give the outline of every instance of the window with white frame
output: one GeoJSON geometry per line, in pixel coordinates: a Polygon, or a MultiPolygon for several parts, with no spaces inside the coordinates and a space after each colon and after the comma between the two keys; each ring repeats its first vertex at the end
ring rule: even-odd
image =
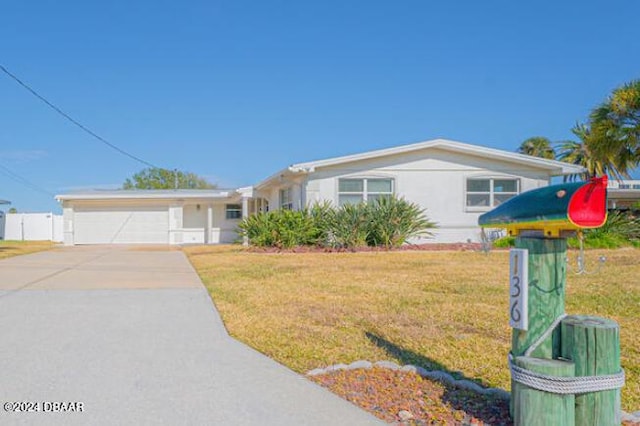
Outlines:
{"type": "Polygon", "coordinates": [[[393,179],[387,178],[345,178],[339,179],[338,186],[338,205],[351,204],[356,204],[362,202],[366,202],[373,203],[376,199],[385,198],[390,198],[393,193],[393,179]]]}
{"type": "Polygon", "coordinates": [[[242,217],[242,206],[239,204],[226,204],[225,209],[225,216],[227,220],[241,219],[242,217]]]}
{"type": "Polygon", "coordinates": [[[497,206],[518,194],[520,190],[519,180],[511,178],[468,178],[466,182],[466,206],[468,210],[486,210],[497,206]]]}
{"type": "Polygon", "coordinates": [[[293,208],[292,189],[293,188],[290,187],[283,189],[282,188],[279,192],[280,209],[285,209],[292,210],[293,208]]]}

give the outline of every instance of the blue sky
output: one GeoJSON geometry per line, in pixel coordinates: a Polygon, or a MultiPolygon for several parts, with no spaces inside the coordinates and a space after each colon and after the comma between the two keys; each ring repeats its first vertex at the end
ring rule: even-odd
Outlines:
{"type": "MultiPolygon", "coordinates": [[[[431,2],[422,0],[384,1],[121,1],[93,2],[69,0],[4,2],[0,16],[0,63],[80,122],[114,144],[158,166],[195,172],[226,188],[253,184],[291,163],[342,155],[441,137],[512,151],[527,137],[541,135],[557,141],[572,138],[571,127],[581,120],[617,86],[640,77],[640,45],[635,17],[640,16],[640,2],[630,0],[613,2],[595,1],[486,1],[431,2]]],[[[0,73],[0,164],[46,191],[40,192],[15,182],[0,171],[0,199],[9,199],[19,211],[59,211],[51,195],[81,188],[116,187],[144,166],[111,150],[59,116],[11,80],[0,73]]]]}

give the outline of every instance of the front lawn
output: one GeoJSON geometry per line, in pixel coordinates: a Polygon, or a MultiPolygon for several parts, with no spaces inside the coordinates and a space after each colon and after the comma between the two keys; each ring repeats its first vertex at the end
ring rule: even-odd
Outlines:
{"type": "Polygon", "coordinates": [[[54,243],[47,241],[8,241],[0,240],[0,259],[2,259],[14,256],[22,255],[50,249],[54,247],[54,243]]]}
{"type": "MultiPolygon", "coordinates": [[[[414,364],[430,369],[445,370],[485,385],[509,389],[509,375],[506,365],[511,333],[507,320],[508,286],[508,252],[496,251],[486,254],[475,252],[392,252],[269,254],[248,252],[238,247],[199,247],[184,248],[210,292],[230,333],[235,337],[298,372],[358,360],[392,360],[400,364],[414,364]]],[[[567,312],[597,315],[614,319],[621,325],[622,363],[627,375],[627,383],[623,391],[623,409],[634,412],[640,407],[640,249],[622,249],[613,251],[588,251],[588,267],[594,265],[601,254],[607,257],[606,265],[600,273],[589,275],[570,275],[568,279],[567,312]]],[[[569,252],[573,261],[577,253],[569,252]]]]}

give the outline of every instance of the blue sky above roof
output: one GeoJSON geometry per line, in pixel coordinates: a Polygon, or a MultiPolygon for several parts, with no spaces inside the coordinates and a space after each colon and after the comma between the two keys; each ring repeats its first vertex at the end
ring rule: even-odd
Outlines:
{"type": "MultiPolygon", "coordinates": [[[[366,1],[283,2],[234,1],[150,2],[14,2],[4,5],[0,20],[0,62],[62,109],[111,142],[153,164],[195,172],[226,188],[254,184],[289,164],[334,157],[442,137],[512,151],[527,137],[541,135],[554,140],[572,139],[571,126],[587,119],[588,113],[616,87],[640,75],[640,46],[631,17],[640,15],[640,2],[627,0],[614,5],[602,2],[426,2],[417,0],[400,2],[366,1]]],[[[0,75],[0,163],[53,194],[70,187],[115,187],[144,166],[107,148],[61,118],[11,80],[0,75]]],[[[0,198],[10,199],[20,211],[56,210],[57,202],[45,193],[23,186],[0,172],[0,198]]]]}

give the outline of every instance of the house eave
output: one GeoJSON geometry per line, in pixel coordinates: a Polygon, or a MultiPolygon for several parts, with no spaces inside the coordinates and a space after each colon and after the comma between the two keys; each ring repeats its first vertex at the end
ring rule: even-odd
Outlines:
{"type": "Polygon", "coordinates": [[[207,190],[197,191],[155,191],[135,190],[137,191],[82,192],[56,195],[55,199],[60,202],[65,201],[72,201],[125,200],[185,200],[208,199],[227,199],[238,195],[237,191],[233,190],[221,190],[211,191],[207,190]]]}
{"type": "Polygon", "coordinates": [[[436,139],[416,143],[350,155],[308,162],[293,164],[288,170],[313,170],[320,168],[327,167],[388,156],[409,153],[430,148],[438,148],[454,152],[483,157],[495,158],[549,171],[550,175],[557,176],[583,173],[586,170],[582,167],[559,161],[539,158],[517,153],[513,153],[497,149],[485,147],[444,139],[436,139]]]}
{"type": "Polygon", "coordinates": [[[315,167],[301,167],[297,165],[292,165],[286,168],[285,168],[263,180],[253,187],[257,190],[260,190],[276,182],[293,175],[307,174],[315,172],[315,167]]]}

